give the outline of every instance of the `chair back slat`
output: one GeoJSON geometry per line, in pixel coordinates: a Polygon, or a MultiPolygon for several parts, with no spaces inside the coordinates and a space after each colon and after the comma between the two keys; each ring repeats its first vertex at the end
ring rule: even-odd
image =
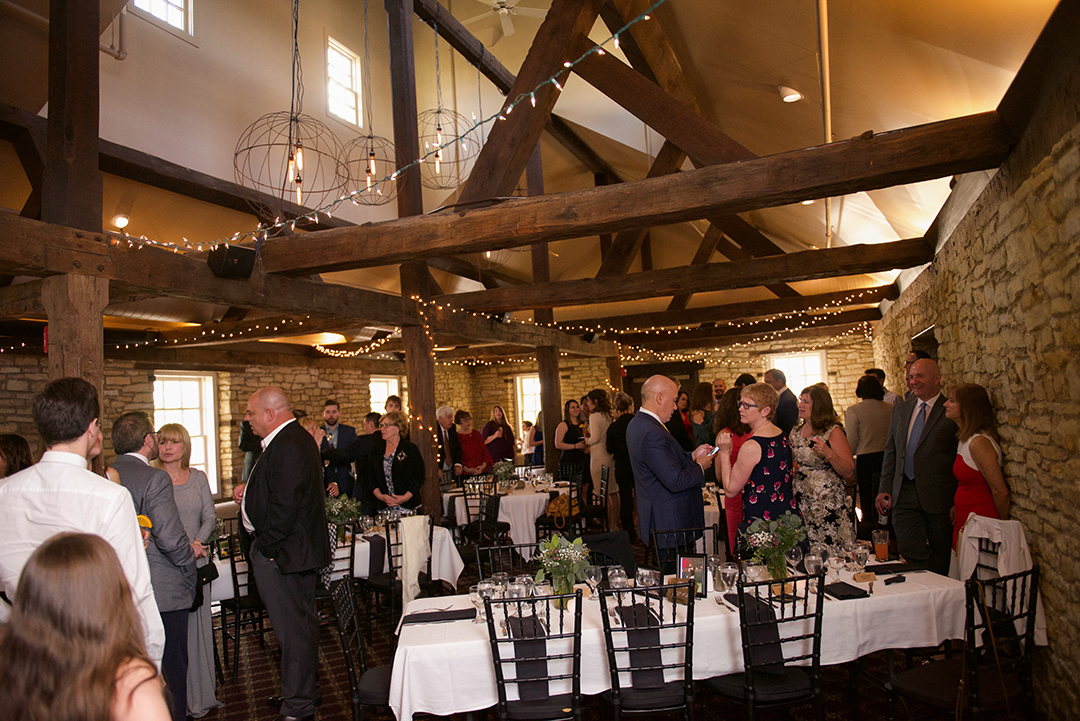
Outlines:
{"type": "Polygon", "coordinates": [[[684,706],[693,703],[693,665],[694,587],[692,579],[668,585],[600,590],[600,600],[611,685],[612,704],[618,705],[627,689],[642,689],[659,688],[672,681],[682,682],[684,706]],[[675,602],[676,594],[683,594],[691,601],[685,605],[675,602]]]}
{"type": "Polygon", "coordinates": [[[650,530],[650,543],[647,556],[647,565],[658,567],[670,566],[675,563],[677,555],[681,552],[697,553],[697,539],[703,539],[703,552],[708,555],[718,554],[720,534],[719,524],[693,528],[662,530],[654,528],[650,530]]]}
{"type": "Polygon", "coordinates": [[[504,572],[512,577],[518,575],[534,575],[536,571],[535,559],[539,555],[538,543],[528,543],[511,545],[476,547],[476,557],[480,578],[490,578],[495,572],[504,572]],[[527,552],[530,558],[524,558],[527,552]]]}

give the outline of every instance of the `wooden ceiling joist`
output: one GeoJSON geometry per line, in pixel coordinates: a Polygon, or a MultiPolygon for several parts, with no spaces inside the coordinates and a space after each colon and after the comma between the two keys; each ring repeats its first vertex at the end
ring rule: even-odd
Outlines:
{"type": "MultiPolygon", "coordinates": [[[[650,344],[649,348],[641,350],[646,353],[653,352],[659,354],[700,349],[704,346],[721,348],[739,344],[745,344],[758,342],[769,335],[758,332],[754,332],[743,335],[726,337],[716,344],[705,344],[700,340],[678,340],[660,341],[650,344]]],[[[836,337],[845,335],[862,328],[865,322],[849,323],[838,325],[828,325],[783,331],[782,340],[790,340],[806,338],[820,338],[829,335],[836,337]]],[[[671,360],[657,354],[657,360],[671,360]]]]}
{"type": "MultiPolygon", "coordinates": [[[[15,275],[83,274],[101,277],[158,295],[240,307],[257,308],[281,313],[343,318],[354,325],[381,325],[398,326],[422,324],[424,320],[413,302],[396,296],[339,285],[270,275],[257,267],[249,280],[216,278],[202,259],[149,247],[139,249],[110,244],[107,236],[8,215],[0,215],[0,269],[15,275]]],[[[533,346],[553,346],[591,356],[615,355],[613,344],[592,344],[556,329],[522,324],[507,325],[475,315],[440,310],[431,306],[424,317],[442,332],[484,342],[517,343],[533,346]]]]}
{"type": "Polygon", "coordinates": [[[518,288],[456,294],[438,299],[463,309],[503,312],[521,308],[553,307],[644,299],[680,293],[725,290],[752,287],[778,281],[789,282],[908,268],[931,262],[934,250],[921,238],[879,244],[847,246],[824,250],[805,251],[766,258],[658,270],[629,275],[618,283],[592,278],[547,283],[518,288]]]}
{"type": "Polygon", "coordinates": [[[998,166],[1010,150],[1006,134],[996,113],[988,112],[741,162],[712,166],[669,176],[555,194],[509,200],[494,207],[401,219],[363,226],[305,234],[302,254],[293,241],[272,239],[263,244],[263,263],[268,272],[297,275],[403,262],[409,260],[514,247],[635,228],[694,220],[720,213],[735,213],[920,181],[998,166]]]}
{"type": "Polygon", "coordinates": [[[750,333],[760,336],[772,333],[799,330],[812,327],[820,328],[881,320],[881,312],[877,307],[842,311],[835,313],[790,319],[786,318],[759,322],[752,325],[727,325],[715,327],[681,330],[670,333],[640,333],[624,334],[619,337],[619,342],[624,345],[640,346],[646,349],[664,351],[679,348],[692,348],[706,346],[709,342],[744,336],[750,333]]]}
{"type": "Polygon", "coordinates": [[[560,327],[571,330],[586,326],[615,331],[683,326],[714,322],[737,321],[783,313],[852,305],[875,304],[885,300],[895,300],[899,295],[899,287],[894,283],[857,290],[839,291],[808,296],[789,297],[734,303],[715,306],[691,308],[675,312],[665,311],[594,318],[583,321],[568,321],[560,323],[560,327]]]}

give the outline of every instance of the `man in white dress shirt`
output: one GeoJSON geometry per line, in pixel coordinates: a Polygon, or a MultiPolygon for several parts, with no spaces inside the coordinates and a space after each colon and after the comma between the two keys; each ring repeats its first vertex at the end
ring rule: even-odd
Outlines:
{"type": "Polygon", "coordinates": [[[134,603],[142,621],[148,654],[160,668],[164,645],[164,631],[152,587],[148,561],[131,496],[126,489],[88,470],[88,462],[101,453],[103,438],[99,417],[100,405],[95,387],[81,378],[62,378],[52,382],[33,400],[33,417],[47,450],[38,463],[0,482],[0,583],[9,599],[13,598],[23,567],[31,554],[46,540],[61,532],[79,532],[99,535],[109,542],[116,552],[132,590],[134,603]]]}

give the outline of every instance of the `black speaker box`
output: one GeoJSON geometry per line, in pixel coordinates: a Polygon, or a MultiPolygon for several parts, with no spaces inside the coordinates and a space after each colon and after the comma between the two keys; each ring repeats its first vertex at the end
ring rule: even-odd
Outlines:
{"type": "Polygon", "coordinates": [[[256,249],[249,247],[223,244],[218,246],[209,253],[207,260],[209,266],[215,275],[222,278],[250,278],[256,256],[256,249]]]}

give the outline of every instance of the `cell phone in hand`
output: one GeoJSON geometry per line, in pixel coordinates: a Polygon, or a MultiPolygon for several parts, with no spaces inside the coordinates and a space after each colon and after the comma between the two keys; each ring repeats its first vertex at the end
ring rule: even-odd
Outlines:
{"type": "Polygon", "coordinates": [[[720,450],[718,446],[715,446],[708,454],[707,452],[706,457],[711,457],[717,454],[720,450]]]}

